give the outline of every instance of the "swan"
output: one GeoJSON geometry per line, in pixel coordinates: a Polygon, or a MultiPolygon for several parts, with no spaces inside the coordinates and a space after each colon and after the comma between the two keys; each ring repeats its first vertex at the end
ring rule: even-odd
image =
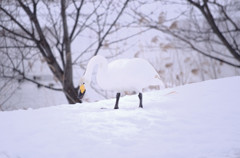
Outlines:
{"type": "Polygon", "coordinates": [[[115,104],[114,109],[119,109],[118,104],[121,93],[125,91],[134,91],[138,93],[139,101],[140,99],[139,107],[143,109],[142,98],[142,90],[147,87],[151,85],[163,85],[158,74],[151,64],[147,61],[143,59],[139,58],[125,59],[121,59],[115,60],[109,63],[105,57],[99,55],[95,55],[97,56],[92,57],[88,63],[85,73],[81,79],[80,78],[78,97],[82,99],[86,91],[84,84],[90,84],[94,67],[98,67],[96,78],[98,84],[101,89],[106,90],[115,91],[117,92],[116,96],[116,100],[115,104]]]}

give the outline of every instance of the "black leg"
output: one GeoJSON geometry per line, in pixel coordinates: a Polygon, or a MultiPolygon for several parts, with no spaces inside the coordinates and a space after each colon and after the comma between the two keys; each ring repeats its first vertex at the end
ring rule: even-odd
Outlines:
{"type": "Polygon", "coordinates": [[[117,93],[116,97],[116,101],[114,109],[119,109],[118,104],[120,96],[120,93],[117,93]]]}
{"type": "Polygon", "coordinates": [[[142,101],[142,93],[138,93],[140,94],[138,96],[140,101],[139,108],[143,108],[142,101]]]}

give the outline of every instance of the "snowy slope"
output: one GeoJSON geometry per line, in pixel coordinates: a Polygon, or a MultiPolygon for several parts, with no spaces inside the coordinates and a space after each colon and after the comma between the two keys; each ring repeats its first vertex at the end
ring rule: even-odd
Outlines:
{"type": "Polygon", "coordinates": [[[88,103],[72,105],[63,105],[35,110],[23,110],[7,112],[0,112],[0,158],[97,158],[185,158],[240,158],[240,101],[239,97],[240,81],[240,77],[227,78],[203,82],[160,91],[145,93],[143,95],[143,101],[144,109],[138,109],[138,100],[137,96],[127,96],[120,99],[120,110],[112,110],[115,100],[105,100],[93,103],[88,103]]]}

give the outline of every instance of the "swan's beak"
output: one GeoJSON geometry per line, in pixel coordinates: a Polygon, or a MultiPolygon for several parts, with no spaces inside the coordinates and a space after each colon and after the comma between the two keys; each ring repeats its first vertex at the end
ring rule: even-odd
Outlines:
{"type": "Polygon", "coordinates": [[[82,84],[79,88],[78,94],[78,98],[81,99],[82,99],[86,91],[84,84],[82,84]]]}

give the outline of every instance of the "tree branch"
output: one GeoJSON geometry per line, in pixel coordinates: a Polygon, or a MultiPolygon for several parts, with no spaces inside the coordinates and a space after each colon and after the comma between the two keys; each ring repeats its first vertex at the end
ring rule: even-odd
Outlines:
{"type": "Polygon", "coordinates": [[[49,89],[57,91],[63,91],[63,89],[61,88],[55,88],[51,86],[42,84],[43,83],[38,82],[33,79],[29,78],[25,76],[25,73],[24,73],[19,70],[15,68],[14,67],[14,71],[18,73],[20,75],[20,79],[19,76],[17,79],[16,76],[11,76],[3,74],[2,77],[5,78],[11,79],[15,79],[20,80],[18,79],[30,81],[31,82],[39,86],[39,87],[43,87],[49,89]]]}
{"type": "Polygon", "coordinates": [[[18,1],[20,5],[27,14],[32,22],[33,22],[39,35],[40,40],[36,40],[34,36],[35,42],[36,43],[41,53],[45,58],[48,64],[50,69],[53,73],[63,85],[63,72],[56,60],[48,43],[44,35],[41,27],[38,20],[37,16],[33,13],[32,12],[29,7],[24,4],[21,0],[18,0],[18,1]]]}
{"type": "Polygon", "coordinates": [[[98,46],[94,54],[95,55],[97,55],[99,51],[102,46],[103,42],[111,30],[112,28],[116,23],[120,17],[127,6],[127,5],[129,1],[130,0],[126,0],[125,3],[124,2],[122,9],[121,7],[121,11],[120,11],[115,19],[106,32],[102,37],[98,44],[98,46]]]}
{"type": "Polygon", "coordinates": [[[31,37],[34,35],[26,29],[28,28],[26,28],[12,15],[0,5],[0,10],[2,10],[14,23],[18,26],[27,34],[31,37]]]}
{"type": "Polygon", "coordinates": [[[203,6],[202,6],[198,3],[191,1],[193,0],[188,0],[188,2],[192,4],[201,11],[208,23],[211,27],[213,31],[217,36],[223,43],[232,55],[240,62],[240,56],[231,45],[224,36],[219,29],[215,22],[215,20],[209,8],[207,2],[209,1],[204,0],[203,6]]]}
{"type": "Polygon", "coordinates": [[[75,4],[76,11],[76,15],[74,24],[72,30],[70,34],[70,38],[69,36],[70,40],[72,40],[77,27],[79,18],[80,16],[80,12],[84,2],[84,0],[81,0],[81,2],[78,8],[76,5],[76,4],[75,0],[73,0],[74,6],[75,4]]]}
{"type": "Polygon", "coordinates": [[[219,58],[215,56],[213,56],[204,52],[196,47],[187,39],[180,36],[169,30],[165,29],[161,29],[156,26],[151,26],[153,25],[149,26],[152,28],[160,31],[171,35],[184,42],[189,45],[191,49],[196,50],[194,51],[198,52],[203,55],[216,60],[224,63],[231,66],[238,68],[240,68],[240,65],[235,64],[227,61],[223,59],[219,58]]]}

